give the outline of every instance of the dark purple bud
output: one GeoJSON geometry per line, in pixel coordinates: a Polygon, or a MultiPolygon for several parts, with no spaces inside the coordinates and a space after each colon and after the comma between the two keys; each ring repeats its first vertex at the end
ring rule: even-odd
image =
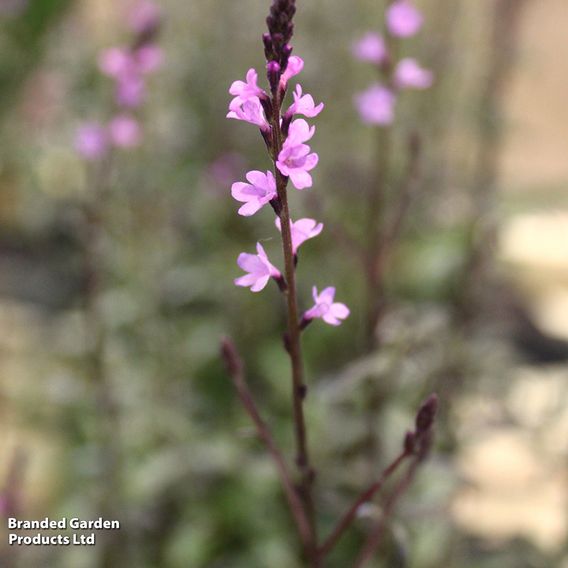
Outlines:
{"type": "Polygon", "coordinates": [[[276,61],[270,61],[267,65],[267,75],[271,90],[274,95],[277,91],[279,85],[281,74],[281,69],[280,64],[276,61]]]}
{"type": "Polygon", "coordinates": [[[282,121],[281,130],[284,137],[286,138],[288,135],[290,125],[293,118],[293,113],[287,111],[283,117],[282,121]]]}
{"type": "Polygon", "coordinates": [[[437,412],[439,404],[439,400],[437,394],[432,394],[424,401],[417,414],[416,419],[416,433],[419,435],[428,432],[432,428],[437,412]]]}
{"type": "Polygon", "coordinates": [[[416,444],[416,435],[412,432],[408,431],[405,436],[403,445],[405,453],[409,455],[413,454],[415,450],[416,444]]]}

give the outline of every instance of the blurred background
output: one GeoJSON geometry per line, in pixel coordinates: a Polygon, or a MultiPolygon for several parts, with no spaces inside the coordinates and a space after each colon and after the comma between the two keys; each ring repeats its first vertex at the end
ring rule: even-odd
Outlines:
{"type": "MultiPolygon", "coordinates": [[[[76,149],[77,128],[91,121],[108,121],[114,114],[113,82],[99,71],[97,61],[103,49],[132,42],[127,3],[108,0],[0,0],[0,512],[17,518],[103,517],[121,520],[121,533],[101,535],[97,547],[6,547],[6,522],[1,523],[1,566],[229,568],[296,568],[296,539],[273,468],[236,397],[217,354],[221,336],[234,336],[247,366],[248,379],[287,456],[292,453],[288,360],[280,344],[285,315],[275,288],[256,296],[233,285],[237,255],[261,239],[277,259],[278,244],[270,214],[240,218],[229,187],[249,170],[270,167],[262,141],[253,127],[226,119],[229,84],[264,63],[261,39],[269,0],[163,0],[161,33],[152,40],[163,49],[163,65],[148,78],[146,101],[136,114],[143,133],[134,148],[116,148],[109,160],[87,161],[76,149]]],[[[321,237],[303,246],[299,272],[300,298],[308,308],[311,286],[335,285],[353,314],[338,330],[314,323],[304,337],[310,395],[308,399],[321,525],[324,533],[375,473],[394,458],[421,399],[435,390],[443,401],[435,450],[398,509],[374,566],[425,568],[564,568],[568,566],[568,192],[568,123],[565,25],[568,17],[566,0],[421,0],[425,28],[400,48],[436,73],[432,89],[402,96],[392,131],[390,185],[404,178],[408,136],[421,137],[421,169],[406,218],[387,268],[378,349],[364,349],[364,280],[360,265],[330,227],[339,225],[356,240],[375,166],[375,129],[360,123],[352,97],[375,79],[372,67],[352,59],[351,44],[368,31],[381,29],[385,4],[377,0],[298,0],[294,48],[307,61],[301,85],[326,105],[311,146],[321,155],[311,191],[291,194],[294,217],[312,216],[328,224],[321,237]]],[[[380,501],[366,509],[328,563],[333,567],[349,566],[371,520],[380,514],[380,501]]]]}

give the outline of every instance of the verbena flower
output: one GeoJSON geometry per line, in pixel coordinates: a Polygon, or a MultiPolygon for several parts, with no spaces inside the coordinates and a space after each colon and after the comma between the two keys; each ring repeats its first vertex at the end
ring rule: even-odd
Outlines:
{"type": "Polygon", "coordinates": [[[247,73],[245,82],[239,80],[234,82],[230,87],[229,93],[235,97],[231,102],[229,106],[230,111],[234,111],[240,107],[246,102],[253,99],[258,99],[262,96],[266,96],[264,90],[259,87],[257,83],[258,79],[258,74],[252,67],[247,73]]]}
{"type": "MultiPolygon", "coordinates": [[[[296,222],[290,222],[292,241],[292,245],[293,253],[296,254],[300,246],[306,241],[317,236],[322,232],[324,225],[311,218],[298,219],[296,222]]],[[[275,221],[276,226],[280,232],[281,230],[281,220],[277,217],[275,221]]]]}
{"type": "Polygon", "coordinates": [[[314,285],[312,292],[314,301],[314,306],[304,313],[303,320],[308,321],[318,318],[331,325],[336,326],[340,325],[349,315],[350,311],[345,304],[334,302],[335,294],[336,291],[334,287],[327,287],[320,294],[314,285]]]}
{"type": "Polygon", "coordinates": [[[397,0],[391,4],[387,10],[386,15],[387,28],[392,36],[403,38],[410,37],[416,34],[421,28],[423,21],[423,16],[410,0],[397,0]]]}
{"type": "Polygon", "coordinates": [[[376,83],[360,94],[356,95],[355,100],[356,105],[362,120],[367,124],[384,125],[388,125],[392,123],[394,119],[394,112],[396,101],[396,97],[392,91],[386,87],[376,83]]]}
{"type": "Polygon", "coordinates": [[[98,123],[91,122],[81,125],[78,129],[75,138],[75,149],[85,160],[94,161],[101,159],[106,153],[109,147],[109,139],[107,131],[105,127],[98,123]]]}
{"type": "Polygon", "coordinates": [[[235,285],[243,287],[250,287],[252,292],[258,292],[264,289],[271,278],[280,279],[282,276],[279,270],[271,264],[262,245],[257,242],[257,254],[241,253],[238,258],[237,263],[240,268],[247,273],[249,273],[234,280],[235,285]]]}
{"type": "Polygon", "coordinates": [[[251,183],[237,182],[232,185],[231,194],[238,201],[245,203],[237,212],[243,216],[251,216],[277,196],[275,177],[272,172],[267,171],[266,174],[260,171],[251,171],[246,174],[246,179],[251,183]]]}
{"type": "Polygon", "coordinates": [[[139,123],[133,116],[122,114],[114,117],[109,124],[108,130],[110,138],[115,146],[122,148],[132,148],[138,146],[142,140],[142,131],[139,123]]]}
{"type": "Polygon", "coordinates": [[[290,126],[288,135],[279,154],[276,164],[280,172],[285,176],[289,177],[293,185],[299,190],[311,187],[313,182],[309,171],[315,168],[318,162],[319,158],[316,153],[311,153],[311,148],[304,143],[313,137],[315,131],[315,127],[310,127],[304,119],[299,119],[292,122],[290,126]]]}
{"type": "Polygon", "coordinates": [[[229,118],[247,122],[258,126],[262,129],[266,131],[270,128],[266,119],[264,111],[258,97],[255,97],[248,100],[238,107],[233,110],[230,110],[226,116],[229,118]]]}
{"type": "Polygon", "coordinates": [[[153,34],[160,24],[161,16],[161,10],[157,4],[149,0],[141,0],[133,8],[129,15],[129,27],[138,35],[145,36],[153,34]]]}
{"type": "Polygon", "coordinates": [[[397,88],[402,89],[426,89],[432,86],[433,80],[433,74],[431,71],[424,68],[414,59],[410,58],[403,59],[397,64],[394,75],[394,82],[397,88]]]}
{"type": "Polygon", "coordinates": [[[353,55],[359,60],[377,64],[384,62],[387,57],[387,50],[384,39],[379,33],[370,32],[365,35],[353,45],[353,55]]]}
{"type": "Polygon", "coordinates": [[[304,60],[298,56],[291,56],[288,61],[287,66],[285,70],[282,74],[280,81],[281,87],[285,89],[289,80],[293,77],[299,74],[303,70],[304,66],[304,60]]]}
{"type": "Polygon", "coordinates": [[[294,102],[288,111],[293,114],[300,114],[310,118],[315,117],[320,114],[324,107],[323,102],[316,106],[313,97],[308,94],[303,95],[302,85],[298,84],[293,95],[294,97],[294,102]]]}

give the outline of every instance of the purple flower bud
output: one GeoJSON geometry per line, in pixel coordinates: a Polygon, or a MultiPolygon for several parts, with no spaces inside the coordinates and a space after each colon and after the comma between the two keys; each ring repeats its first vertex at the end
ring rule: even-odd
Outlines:
{"type": "Polygon", "coordinates": [[[276,93],[279,85],[281,73],[281,69],[280,64],[276,61],[270,61],[267,65],[267,76],[272,92],[276,93]]]}
{"type": "Polygon", "coordinates": [[[439,404],[439,400],[437,394],[432,394],[424,401],[419,410],[416,417],[416,432],[418,435],[426,433],[432,428],[437,412],[439,404]]]}

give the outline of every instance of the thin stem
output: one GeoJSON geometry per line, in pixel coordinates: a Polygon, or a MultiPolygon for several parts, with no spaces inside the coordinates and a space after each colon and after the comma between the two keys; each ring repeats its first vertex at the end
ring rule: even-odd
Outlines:
{"type": "MultiPolygon", "coordinates": [[[[98,507],[102,516],[111,516],[118,495],[120,449],[118,419],[118,412],[105,362],[106,329],[100,303],[104,284],[104,212],[103,205],[107,197],[108,179],[111,156],[107,160],[97,164],[92,174],[89,200],[84,206],[86,221],[84,240],[84,250],[86,277],[85,304],[85,323],[89,346],[89,377],[95,391],[95,408],[98,418],[97,422],[100,448],[100,500],[98,507]]],[[[110,536],[102,542],[102,565],[111,567],[119,562],[122,553],[116,539],[110,536]]]]}
{"type": "Polygon", "coordinates": [[[404,494],[413,481],[420,460],[416,458],[409,467],[406,474],[400,481],[387,501],[385,505],[383,514],[381,518],[376,524],[365,543],[359,556],[352,568],[363,568],[374,555],[381,543],[387,522],[394,510],[399,500],[404,494]]]}
{"type": "Polygon", "coordinates": [[[275,442],[269,427],[261,416],[246,381],[242,362],[233,344],[230,340],[225,339],[222,343],[222,355],[226,362],[230,377],[233,382],[243,406],[255,425],[259,438],[263,441],[269,453],[275,464],[288,504],[296,525],[302,543],[307,547],[311,541],[311,530],[303,504],[293,483],[284,459],[275,442]]]}
{"type": "Polygon", "coordinates": [[[272,129],[272,157],[278,197],[280,204],[280,211],[281,231],[287,289],[285,293],[287,308],[288,327],[286,341],[286,347],[290,357],[292,370],[292,396],[294,427],[296,446],[296,462],[301,475],[300,490],[310,525],[311,539],[306,551],[314,566],[318,566],[317,555],[317,531],[312,489],[314,477],[314,472],[310,464],[308,441],[303,404],[306,393],[301,346],[301,333],[298,309],[295,268],[287,193],[288,178],[282,175],[276,165],[276,161],[282,148],[283,137],[280,125],[280,114],[281,102],[277,93],[272,102],[273,111],[270,121],[272,129]]]}
{"type": "Polygon", "coordinates": [[[372,499],[382,488],[384,484],[394,473],[409,455],[406,451],[403,451],[382,473],[378,479],[366,490],[361,494],[340,520],[333,531],[320,548],[320,555],[323,557],[329,553],[337,543],[345,532],[351,525],[355,519],[358,511],[361,506],[372,499]]]}

